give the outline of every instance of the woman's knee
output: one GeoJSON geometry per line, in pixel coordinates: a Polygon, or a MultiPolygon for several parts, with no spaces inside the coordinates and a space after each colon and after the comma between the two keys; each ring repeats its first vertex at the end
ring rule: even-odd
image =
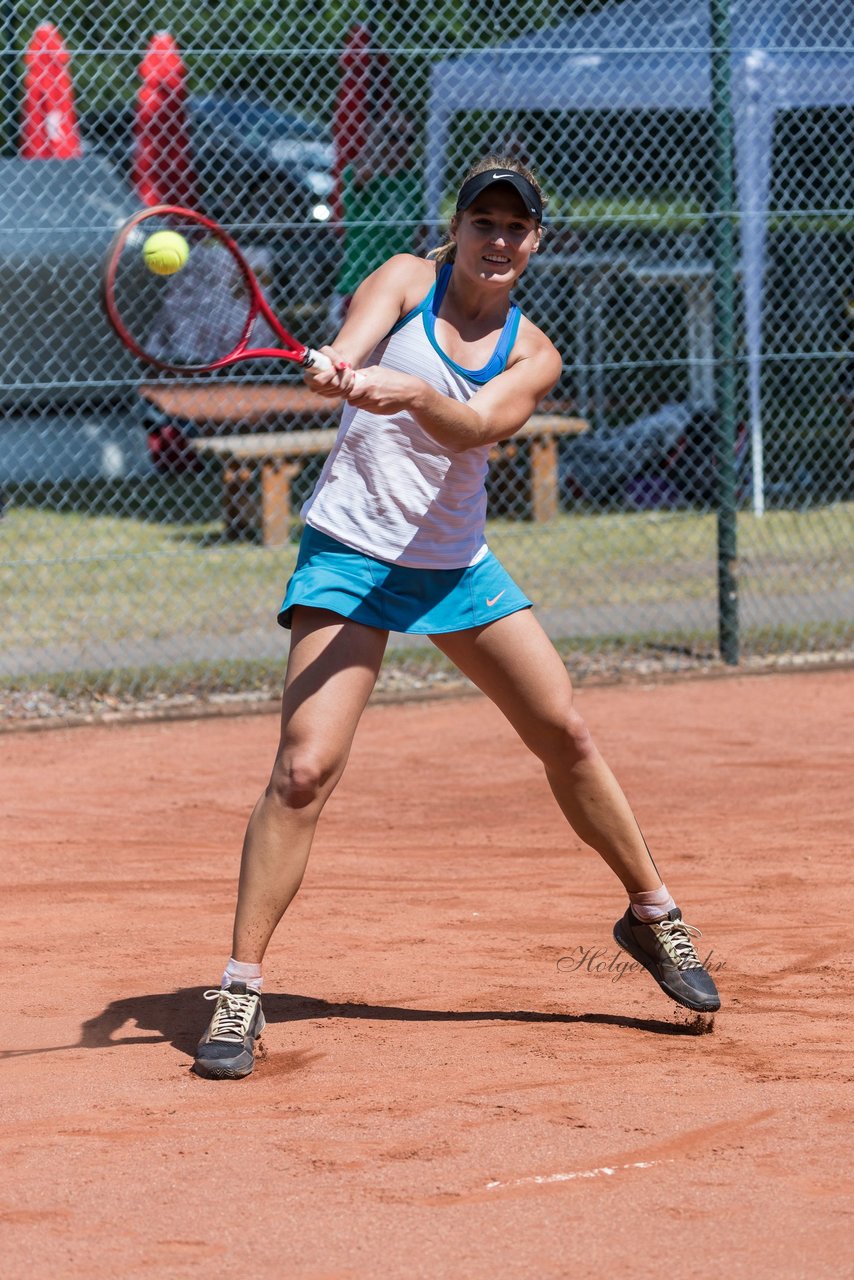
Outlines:
{"type": "Polygon", "coordinates": [[[293,810],[304,809],[323,803],[331,792],[343,768],[343,763],[328,760],[319,752],[302,749],[281,752],[276,760],[266,794],[285,808],[293,810]]]}
{"type": "Polygon", "coordinates": [[[569,707],[562,715],[539,727],[535,739],[530,745],[547,769],[571,766],[591,757],[596,749],[590,732],[583,718],[573,707],[569,707]]]}

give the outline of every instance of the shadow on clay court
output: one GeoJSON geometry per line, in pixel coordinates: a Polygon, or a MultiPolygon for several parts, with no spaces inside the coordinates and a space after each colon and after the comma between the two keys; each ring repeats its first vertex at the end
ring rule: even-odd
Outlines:
{"type": "MultiPolygon", "coordinates": [[[[209,1018],[212,1006],[202,999],[205,988],[189,988],[173,992],[132,997],[111,1002],[101,1013],[83,1023],[77,1044],[1,1051],[0,1058],[41,1054],[76,1048],[102,1049],[113,1046],[170,1042],[175,1049],[192,1057],[199,1039],[209,1018]]],[[[441,1010],[355,1003],[335,1003],[301,995],[265,994],[262,1002],[267,1024],[338,1018],[399,1022],[486,1022],[574,1024],[597,1024],[661,1035],[678,1036],[697,1034],[690,1024],[601,1013],[555,1013],[520,1010],[441,1010]]]]}

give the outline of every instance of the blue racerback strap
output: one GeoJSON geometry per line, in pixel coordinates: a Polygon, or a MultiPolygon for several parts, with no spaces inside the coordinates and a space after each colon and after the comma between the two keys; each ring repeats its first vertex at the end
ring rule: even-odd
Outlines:
{"type": "Polygon", "coordinates": [[[495,348],[488,362],[479,370],[467,369],[455,362],[442,350],[435,336],[435,321],[452,274],[453,263],[446,263],[440,269],[436,281],[420,304],[409,312],[396,323],[390,333],[395,334],[419,314],[423,316],[424,329],[431,344],[446,364],[469,381],[478,384],[484,384],[505,370],[508,358],[516,339],[522,314],[516,304],[511,304],[507,317],[495,348]]]}

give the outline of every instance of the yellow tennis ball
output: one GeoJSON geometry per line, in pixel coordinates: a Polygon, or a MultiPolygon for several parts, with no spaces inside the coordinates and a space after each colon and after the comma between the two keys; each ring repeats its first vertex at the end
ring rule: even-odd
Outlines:
{"type": "Polygon", "coordinates": [[[162,230],[153,233],[147,237],[143,247],[143,258],[148,269],[155,274],[165,276],[175,274],[185,266],[189,256],[189,245],[184,236],[175,231],[162,230]]]}

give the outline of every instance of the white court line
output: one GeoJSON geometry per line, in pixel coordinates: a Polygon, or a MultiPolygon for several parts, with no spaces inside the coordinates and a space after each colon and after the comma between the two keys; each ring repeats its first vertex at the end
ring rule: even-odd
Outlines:
{"type": "Polygon", "coordinates": [[[487,1190],[516,1188],[528,1185],[541,1185],[564,1182],[580,1179],[586,1179],[602,1176],[613,1176],[616,1172],[629,1169],[649,1168],[654,1165],[669,1161],[643,1161],[629,1163],[614,1167],[604,1166],[588,1170],[532,1176],[508,1182],[493,1181],[485,1185],[487,1190]]]}

